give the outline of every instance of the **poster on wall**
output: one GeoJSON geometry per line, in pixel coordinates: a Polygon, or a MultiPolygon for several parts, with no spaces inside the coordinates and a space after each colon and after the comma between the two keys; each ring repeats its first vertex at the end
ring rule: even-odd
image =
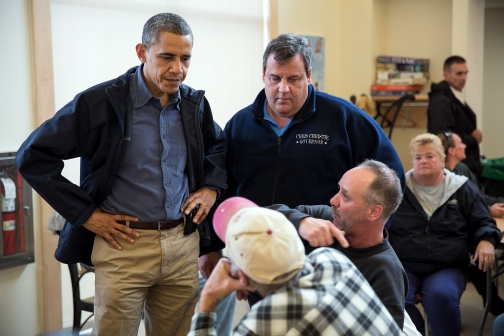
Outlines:
{"type": "Polygon", "coordinates": [[[325,38],[318,36],[310,36],[304,35],[308,40],[308,42],[312,50],[312,70],[311,83],[316,90],[320,91],[324,91],[324,76],[325,68],[324,70],[325,52],[325,38]]]}

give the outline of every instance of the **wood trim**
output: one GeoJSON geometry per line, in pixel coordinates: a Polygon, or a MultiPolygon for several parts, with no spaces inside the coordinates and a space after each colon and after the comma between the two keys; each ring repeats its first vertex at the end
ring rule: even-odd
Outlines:
{"type": "MultiPolygon", "coordinates": [[[[53,66],[52,51],[51,19],[50,15],[51,5],[50,0],[29,0],[29,12],[32,28],[31,36],[32,38],[31,45],[33,56],[35,122],[37,126],[54,115],[55,111],[53,66]]],[[[46,223],[54,211],[40,196],[36,196],[35,200],[39,205],[40,213],[38,218],[34,218],[34,225],[40,225],[42,254],[41,252],[42,300],[43,332],[50,332],[62,329],[62,304],[61,281],[61,267],[54,257],[54,253],[59,238],[46,228],[46,223]]]]}
{"type": "Polygon", "coordinates": [[[270,0],[270,12],[268,25],[269,33],[270,33],[269,40],[268,42],[279,35],[279,23],[278,19],[279,17],[278,12],[279,4],[279,0],[270,0]]]}

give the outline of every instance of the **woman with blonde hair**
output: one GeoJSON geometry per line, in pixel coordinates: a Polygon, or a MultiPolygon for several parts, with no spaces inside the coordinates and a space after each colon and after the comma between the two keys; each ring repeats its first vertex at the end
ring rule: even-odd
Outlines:
{"type": "Polygon", "coordinates": [[[421,293],[423,306],[429,318],[432,335],[460,335],[461,326],[460,299],[465,288],[468,276],[467,270],[470,262],[470,254],[475,246],[474,260],[485,273],[492,265],[494,258],[494,247],[501,238],[501,233],[497,228],[495,222],[490,216],[484,200],[476,185],[468,181],[467,177],[456,175],[444,168],[445,156],[441,140],[434,134],[421,134],[410,141],[410,153],[414,168],[406,173],[406,188],[403,200],[396,213],[389,231],[391,244],[406,270],[409,282],[409,290],[406,302],[406,309],[419,331],[424,333],[423,318],[415,306],[417,293],[421,293]]]}

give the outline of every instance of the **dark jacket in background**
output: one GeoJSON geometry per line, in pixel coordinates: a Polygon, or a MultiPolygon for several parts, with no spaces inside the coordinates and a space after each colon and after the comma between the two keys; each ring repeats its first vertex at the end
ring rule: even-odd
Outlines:
{"type": "Polygon", "coordinates": [[[470,181],[466,181],[447,201],[434,211],[429,220],[424,210],[410,189],[406,187],[403,200],[396,213],[389,231],[389,238],[391,244],[406,270],[421,275],[428,275],[447,268],[468,269],[470,259],[469,255],[481,240],[487,240],[495,246],[500,241],[502,236],[494,221],[490,216],[487,206],[477,186],[470,181]]]}
{"type": "MultiPolygon", "coordinates": [[[[459,162],[453,171],[455,174],[464,176],[468,177],[470,181],[477,185],[478,181],[474,174],[471,171],[467,165],[462,162],[459,162]]],[[[496,203],[504,203],[504,197],[496,197],[485,194],[484,193],[484,198],[486,203],[489,207],[496,203]]]]}
{"type": "Polygon", "coordinates": [[[227,148],[228,180],[229,187],[225,197],[240,196],[247,198],[261,206],[266,206],[280,203],[292,207],[305,204],[311,205],[328,204],[330,199],[338,192],[338,183],[344,173],[368,158],[383,162],[396,172],[404,188],[404,170],[398,155],[387,136],[376,122],[359,108],[345,100],[316,90],[310,85],[307,99],[300,111],[293,118],[289,127],[280,138],[264,118],[264,105],[266,97],[263,89],[252,104],[236,113],[229,121],[224,130],[227,148]]]}
{"type": "Polygon", "coordinates": [[[482,170],[481,166],[479,146],[475,138],[471,136],[472,132],[477,129],[476,116],[470,107],[466,104],[462,104],[454,95],[446,81],[431,84],[431,92],[429,92],[429,104],[427,112],[428,120],[428,132],[435,134],[449,131],[457,134],[467,147],[465,151],[467,157],[463,162],[473,171],[477,178],[481,179],[482,170]]]}

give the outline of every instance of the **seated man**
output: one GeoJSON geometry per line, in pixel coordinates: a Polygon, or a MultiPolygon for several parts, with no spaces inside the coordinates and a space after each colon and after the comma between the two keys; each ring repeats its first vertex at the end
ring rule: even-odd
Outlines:
{"type": "MultiPolygon", "coordinates": [[[[308,241],[311,246],[330,246],[340,251],[352,261],[364,276],[395,320],[399,327],[403,329],[405,303],[408,287],[408,282],[406,274],[397,256],[388,241],[388,234],[384,227],[389,217],[398,207],[402,199],[402,191],[400,182],[395,172],[382,163],[374,160],[367,160],[358,166],[346,172],[339,182],[339,192],[330,201],[331,206],[319,205],[311,206],[303,205],[291,210],[283,205],[274,205],[269,207],[283,213],[294,225],[298,230],[300,236],[308,241]],[[346,248],[337,242],[333,243],[333,237],[339,236],[338,229],[342,230],[350,246],[346,248]]],[[[306,246],[308,251],[314,247],[306,246]]]]}
{"type": "Polygon", "coordinates": [[[356,267],[343,255],[334,249],[324,248],[317,249],[307,256],[300,238],[291,223],[281,214],[270,209],[260,208],[252,202],[240,197],[233,197],[222,203],[216,211],[213,223],[217,235],[226,242],[231,261],[221,259],[209,278],[201,294],[200,312],[193,316],[190,335],[216,335],[214,324],[216,306],[220,299],[237,290],[241,299],[248,291],[257,290],[265,297],[253,306],[235,328],[234,335],[283,335],[287,334],[306,335],[400,335],[400,330],[384,306],[356,267]]]}

